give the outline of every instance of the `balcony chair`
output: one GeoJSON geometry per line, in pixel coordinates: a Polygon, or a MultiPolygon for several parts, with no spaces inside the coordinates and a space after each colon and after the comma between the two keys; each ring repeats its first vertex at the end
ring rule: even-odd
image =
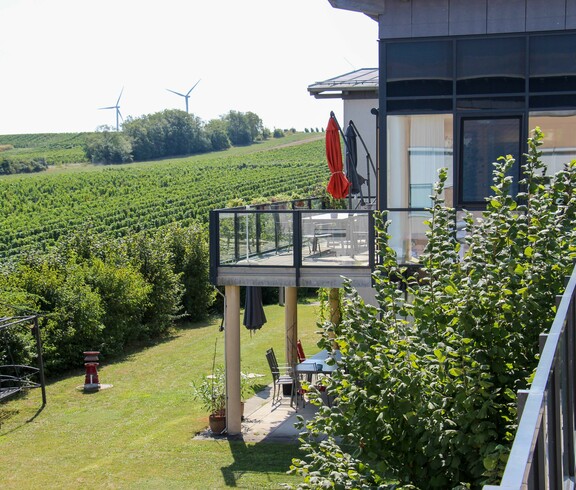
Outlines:
{"type": "Polygon", "coordinates": [[[300,363],[307,359],[306,358],[303,347],[301,341],[302,340],[297,340],[297,352],[298,362],[300,363]]]}
{"type": "Polygon", "coordinates": [[[290,386],[290,391],[291,395],[290,402],[290,406],[293,407],[296,399],[296,410],[298,407],[298,392],[299,386],[292,367],[285,365],[279,365],[273,349],[272,347],[266,351],[266,356],[271,372],[273,380],[273,389],[272,404],[279,403],[280,404],[284,386],[290,386]]]}

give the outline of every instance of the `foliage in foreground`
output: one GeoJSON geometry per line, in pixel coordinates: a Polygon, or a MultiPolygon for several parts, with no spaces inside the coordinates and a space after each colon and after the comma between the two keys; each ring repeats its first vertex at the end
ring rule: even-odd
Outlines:
{"type": "MultiPolygon", "coordinates": [[[[88,350],[99,350],[105,356],[119,355],[130,342],[160,337],[169,329],[177,316],[184,316],[195,321],[204,319],[214,298],[214,292],[209,281],[207,236],[200,226],[181,227],[174,224],[160,232],[133,234],[122,240],[106,240],[87,231],[73,235],[50,254],[32,254],[4,267],[0,274],[0,317],[21,314],[19,310],[6,306],[12,303],[24,307],[29,311],[40,311],[43,315],[39,321],[43,337],[46,367],[53,374],[81,364],[82,352],[88,350]]],[[[29,332],[20,329],[3,332],[0,344],[0,364],[30,364],[34,344],[29,332]]]]}
{"type": "Polygon", "coordinates": [[[375,276],[379,307],[367,306],[349,286],[343,323],[336,329],[327,324],[323,342],[325,348],[332,349],[331,333],[342,354],[342,366],[326,383],[337,399],[336,409],[321,408],[316,418],[306,426],[308,437],[303,444],[306,457],[294,461],[293,470],[305,478],[299,488],[415,488],[426,489],[479,488],[487,482],[497,482],[504,467],[516,426],[516,389],[524,388],[536,365],[538,334],[548,329],[555,313],[554,297],[563,290],[563,279],[571,269],[575,248],[574,224],[576,177],[576,161],[553,177],[545,176],[538,149],[542,138],[539,129],[531,140],[523,184],[526,191],[514,198],[509,195],[511,178],[506,175],[514,160],[510,155],[495,165],[493,191],[482,219],[475,221],[471,215],[466,216],[467,237],[462,252],[454,234],[455,213],[439,198],[447,175],[442,170],[429,224],[428,243],[419,277],[404,280],[393,251],[386,244],[388,223],[380,223],[382,266],[375,276]],[[328,434],[327,440],[316,442],[319,434],[328,434]]]}

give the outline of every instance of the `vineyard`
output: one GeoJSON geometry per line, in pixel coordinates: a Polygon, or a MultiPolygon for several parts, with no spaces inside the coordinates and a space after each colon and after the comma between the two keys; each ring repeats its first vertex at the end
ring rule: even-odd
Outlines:
{"type": "Polygon", "coordinates": [[[86,137],[93,133],[40,133],[36,134],[0,135],[0,145],[9,144],[15,148],[38,149],[68,149],[76,147],[82,147],[85,142],[86,137]]]}
{"type": "MultiPolygon", "coordinates": [[[[5,148],[0,153],[0,163],[5,162],[12,165],[29,164],[29,162],[40,161],[48,165],[56,165],[88,162],[83,147],[87,137],[93,133],[41,133],[38,134],[0,135],[0,148],[5,148]]],[[[17,173],[15,172],[0,172],[4,173],[17,173]]]]}
{"type": "Polygon", "coordinates": [[[135,231],[159,228],[174,222],[186,225],[195,219],[206,222],[209,210],[225,206],[231,199],[241,198],[247,201],[259,197],[309,193],[327,178],[329,173],[325,160],[323,142],[320,140],[276,149],[252,147],[252,153],[246,149],[240,154],[229,152],[115,167],[88,167],[77,170],[0,178],[0,259],[32,250],[44,250],[69,233],[89,227],[92,231],[103,235],[120,237],[135,231]]]}

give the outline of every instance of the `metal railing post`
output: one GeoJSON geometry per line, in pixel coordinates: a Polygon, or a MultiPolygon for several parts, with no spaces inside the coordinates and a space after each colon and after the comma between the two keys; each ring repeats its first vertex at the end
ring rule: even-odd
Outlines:
{"type": "Polygon", "coordinates": [[[295,277],[296,287],[299,287],[300,283],[300,270],[302,266],[302,246],[303,248],[302,240],[302,226],[301,219],[302,213],[298,211],[292,211],[293,233],[293,256],[295,271],[295,277]]]}

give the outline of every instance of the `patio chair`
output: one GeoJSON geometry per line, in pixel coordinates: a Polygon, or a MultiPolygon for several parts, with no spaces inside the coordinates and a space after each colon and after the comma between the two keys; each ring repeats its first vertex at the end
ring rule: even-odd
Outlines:
{"type": "Polygon", "coordinates": [[[273,392],[272,403],[280,403],[284,385],[285,386],[290,386],[291,397],[290,404],[292,407],[295,399],[296,399],[296,409],[298,405],[297,394],[298,385],[293,369],[289,366],[284,365],[280,366],[277,361],[273,348],[271,348],[266,351],[266,356],[271,372],[273,380],[273,392]]]}
{"type": "Polygon", "coordinates": [[[307,359],[306,358],[303,347],[301,342],[302,341],[298,339],[297,342],[297,352],[298,362],[302,362],[307,359]]]}

